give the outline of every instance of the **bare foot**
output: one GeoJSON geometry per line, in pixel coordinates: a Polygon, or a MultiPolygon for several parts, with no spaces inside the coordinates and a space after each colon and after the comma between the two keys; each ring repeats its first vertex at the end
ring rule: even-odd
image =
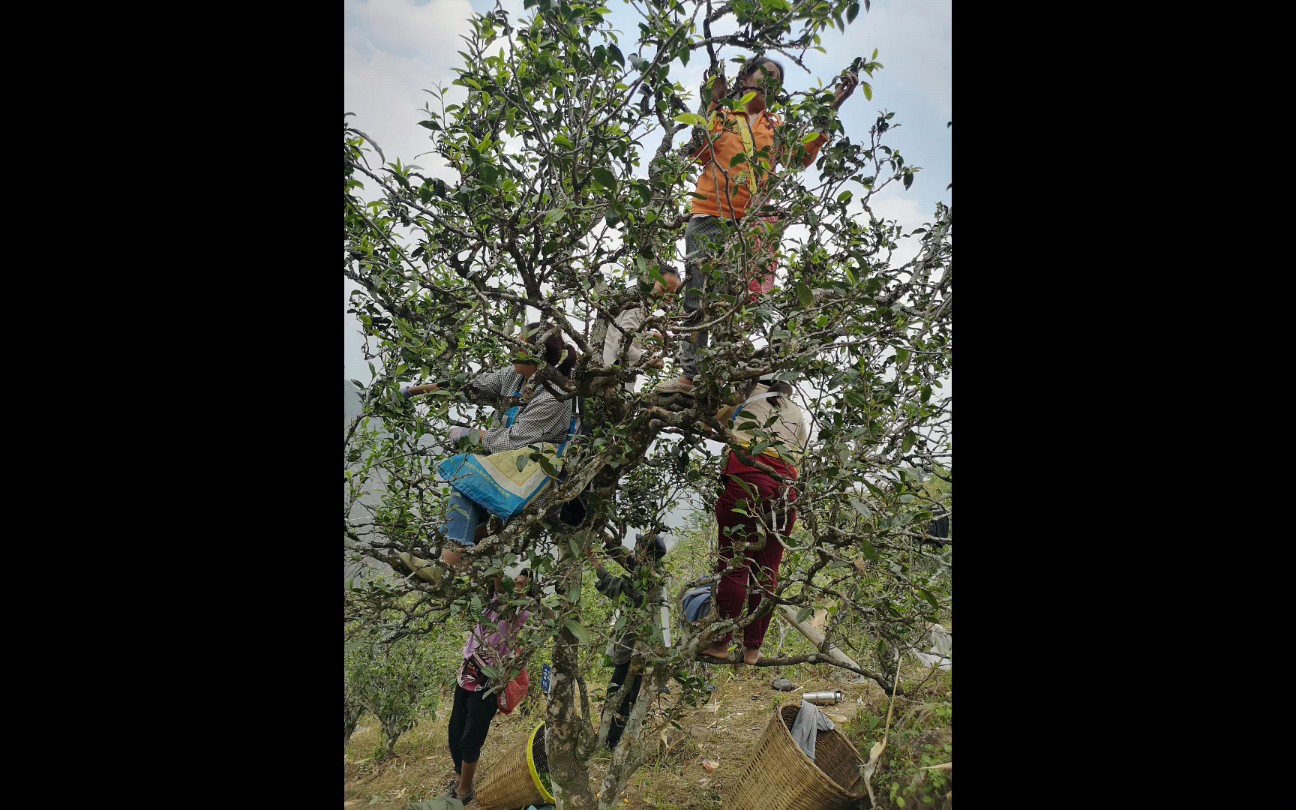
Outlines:
{"type": "Polygon", "coordinates": [[[748,665],[755,665],[762,657],[759,648],[748,648],[744,647],[743,656],[744,663],[748,665]]]}
{"type": "Polygon", "coordinates": [[[728,661],[730,656],[730,652],[727,645],[714,645],[701,651],[703,655],[724,661],[728,661]]]}
{"type": "Polygon", "coordinates": [[[454,569],[464,555],[463,551],[447,548],[442,551],[439,559],[443,564],[452,569],[454,569]]]}

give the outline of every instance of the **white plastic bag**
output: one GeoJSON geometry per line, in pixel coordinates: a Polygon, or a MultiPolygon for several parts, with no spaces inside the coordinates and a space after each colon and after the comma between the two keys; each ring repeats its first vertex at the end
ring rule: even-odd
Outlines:
{"type": "Polygon", "coordinates": [[[948,671],[951,667],[952,643],[952,634],[940,625],[935,623],[930,626],[929,631],[924,640],[930,640],[931,644],[928,652],[924,653],[914,649],[913,654],[928,667],[937,667],[948,671]]]}

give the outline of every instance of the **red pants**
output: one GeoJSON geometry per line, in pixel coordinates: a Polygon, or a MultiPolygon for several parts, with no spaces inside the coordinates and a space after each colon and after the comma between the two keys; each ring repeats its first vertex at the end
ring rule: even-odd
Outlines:
{"type": "MultiPolygon", "coordinates": [[[[773,534],[767,538],[760,528],[761,516],[780,538],[790,537],[796,518],[796,509],[781,504],[781,495],[786,488],[788,502],[796,500],[796,490],[761,472],[753,471],[724,477],[726,486],[716,505],[718,528],[718,560],[716,573],[723,574],[717,589],[717,605],[720,616],[735,619],[739,617],[745,601],[749,614],[754,613],[763,601],[763,594],[776,588],[784,547],[773,534]],[[740,480],[757,489],[756,503],[749,504],[750,496],[740,484],[740,480]],[[759,543],[764,538],[764,547],[741,550],[744,543],[759,543]],[[746,515],[734,511],[736,506],[754,514],[746,515]],[[726,572],[732,563],[734,570],[726,572]]],[[[744,648],[760,648],[772,616],[768,614],[744,627],[744,648]]],[[[716,641],[721,644],[729,642],[733,634],[728,634],[716,641]]]]}

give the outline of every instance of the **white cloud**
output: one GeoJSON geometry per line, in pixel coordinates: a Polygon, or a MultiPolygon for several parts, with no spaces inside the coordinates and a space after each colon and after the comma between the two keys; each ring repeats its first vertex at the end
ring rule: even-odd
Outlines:
{"type": "Polygon", "coordinates": [[[465,0],[433,0],[423,3],[416,3],[405,0],[352,0],[346,4],[346,48],[361,54],[377,50],[423,60],[458,60],[454,52],[463,46],[459,36],[469,31],[468,20],[472,12],[470,3],[465,0]]]}
{"type": "Polygon", "coordinates": [[[883,136],[883,143],[901,152],[908,164],[922,167],[907,194],[923,201],[922,208],[932,208],[935,200],[951,201],[951,132],[947,125],[952,119],[952,49],[951,0],[873,0],[870,11],[861,13],[844,34],[835,31],[822,37],[828,56],[815,55],[812,64],[820,75],[840,68],[854,56],[870,57],[875,48],[884,67],[871,77],[861,77],[872,86],[872,101],[859,92],[842,106],[841,119],[847,133],[855,142],[867,141],[870,128],[882,110],[894,113],[893,128],[883,136]]]}
{"type": "MultiPolygon", "coordinates": [[[[875,47],[885,68],[872,77],[873,102],[857,92],[840,111],[847,134],[857,142],[867,139],[868,130],[881,108],[895,113],[898,126],[886,135],[884,142],[902,151],[907,163],[923,167],[908,191],[897,185],[874,197],[874,210],[880,217],[897,219],[907,231],[932,218],[936,199],[950,202],[950,132],[945,126],[951,117],[951,0],[872,0],[870,11],[861,13],[845,34],[836,31],[822,37],[827,54],[807,54],[810,75],[786,62],[789,90],[807,89],[820,77],[827,79],[856,55],[868,57],[875,47]]],[[[492,9],[492,0],[349,0],[345,4],[344,107],[351,125],[371,136],[382,148],[386,159],[418,164],[428,173],[453,181],[454,175],[431,150],[430,132],[419,125],[423,105],[436,103],[427,90],[438,83],[448,87],[461,60],[472,12],[492,9]]],[[[625,54],[636,49],[636,14],[622,2],[608,3],[625,54]]],[[[367,380],[355,320],[346,315],[346,377],[367,380]]],[[[700,49],[686,67],[675,64],[671,77],[695,93],[708,58],[700,49]]],[[[502,4],[515,25],[533,12],[522,8],[522,0],[505,0],[502,4]]],[[[660,134],[644,139],[647,150],[656,149],[660,134]]],[[[723,48],[720,55],[726,59],[744,52],[735,48],[723,48]]],[[[462,88],[453,88],[453,95],[461,98],[462,88]]],[[[637,173],[646,173],[646,160],[637,173]]],[[[727,31],[716,26],[713,34],[727,31]]]]}
{"type": "MultiPolygon", "coordinates": [[[[897,99],[915,94],[938,114],[948,120],[952,113],[952,29],[951,20],[952,0],[874,0],[868,13],[862,12],[844,34],[839,32],[824,37],[824,48],[839,59],[857,56],[870,57],[874,48],[879,51],[877,60],[885,66],[869,80],[877,97],[897,99]]],[[[913,103],[913,98],[905,98],[906,106],[913,103]]]]}
{"type": "MultiPolygon", "coordinates": [[[[898,185],[898,190],[888,187],[871,199],[870,206],[875,216],[883,220],[896,220],[904,232],[910,231],[934,219],[934,211],[925,211],[919,201],[911,196],[904,196],[903,185],[898,185]]],[[[921,244],[917,238],[899,240],[898,246],[893,256],[893,264],[897,265],[902,264],[916,256],[921,244]]]]}
{"type": "Polygon", "coordinates": [[[422,106],[436,101],[427,91],[438,83],[445,86],[454,78],[453,69],[462,60],[457,52],[466,46],[460,36],[468,33],[471,8],[467,0],[428,0],[419,6],[409,0],[353,0],[346,5],[344,65],[344,111],[356,114],[347,121],[377,142],[389,163],[399,157],[405,163],[417,163],[429,172],[448,179],[450,175],[436,155],[415,156],[431,150],[430,132],[419,125],[422,106]]]}

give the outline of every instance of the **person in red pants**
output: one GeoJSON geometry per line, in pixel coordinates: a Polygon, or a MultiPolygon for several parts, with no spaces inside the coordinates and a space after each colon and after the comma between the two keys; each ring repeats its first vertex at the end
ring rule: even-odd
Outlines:
{"type": "MultiPolygon", "coordinates": [[[[724,618],[738,619],[746,606],[748,616],[755,614],[766,594],[776,590],[785,541],[795,526],[798,467],[809,437],[806,414],[792,399],[795,388],[787,382],[762,380],[755,382],[729,418],[731,440],[722,471],[724,489],[715,507],[718,524],[718,557],[716,571],[720,576],[716,599],[718,614],[724,618]],[[764,448],[756,455],[750,455],[753,444],[764,448]]],[[[770,620],[769,612],[747,624],[743,631],[743,662],[756,664],[770,620]]],[[[717,660],[729,660],[732,634],[725,634],[702,654],[717,660]]]]}

